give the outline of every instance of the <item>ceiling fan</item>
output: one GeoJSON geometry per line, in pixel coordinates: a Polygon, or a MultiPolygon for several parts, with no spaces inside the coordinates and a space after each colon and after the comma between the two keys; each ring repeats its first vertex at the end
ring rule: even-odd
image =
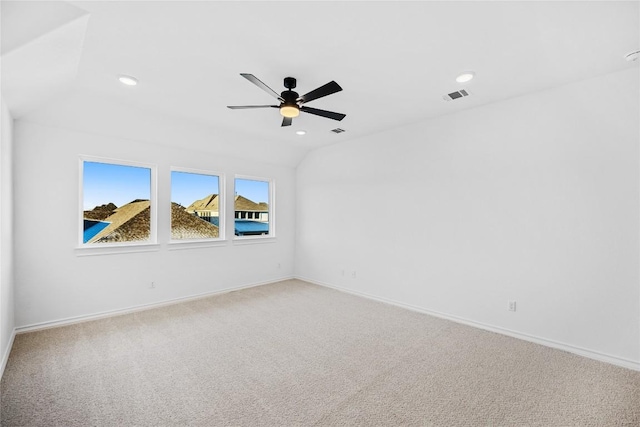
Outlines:
{"type": "Polygon", "coordinates": [[[296,79],[292,77],[286,77],[284,80],[284,85],[287,89],[279,95],[273,90],[252,74],[245,73],[241,73],[242,76],[280,101],[280,105],[256,105],[234,106],[227,106],[231,109],[275,108],[279,109],[281,114],[284,118],[281,126],[291,126],[293,118],[298,116],[301,111],[339,121],[343,119],[347,115],[339,113],[308,107],[303,104],[319,98],[327,96],[343,90],[334,80],[300,97],[297,92],[291,90],[296,87],[296,79]]]}

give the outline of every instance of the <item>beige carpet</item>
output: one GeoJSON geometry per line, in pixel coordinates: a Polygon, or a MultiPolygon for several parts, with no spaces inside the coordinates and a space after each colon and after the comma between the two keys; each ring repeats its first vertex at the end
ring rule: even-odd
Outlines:
{"type": "Polygon", "coordinates": [[[640,374],[559,351],[293,280],[152,310],[17,336],[1,385],[2,426],[266,426],[385,425],[448,426],[640,426],[640,374]]]}

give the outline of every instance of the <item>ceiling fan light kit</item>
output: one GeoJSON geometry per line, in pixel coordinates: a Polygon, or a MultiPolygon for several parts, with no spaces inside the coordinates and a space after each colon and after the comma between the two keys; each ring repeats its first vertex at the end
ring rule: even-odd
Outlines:
{"type": "Polygon", "coordinates": [[[284,105],[280,107],[280,113],[283,117],[290,118],[294,118],[298,116],[299,114],[299,110],[296,106],[288,105],[284,105]]]}
{"type": "Polygon", "coordinates": [[[233,109],[272,108],[278,108],[283,118],[282,126],[290,126],[292,123],[292,119],[298,116],[300,111],[339,121],[341,121],[347,115],[339,113],[304,106],[303,104],[332,94],[343,90],[334,80],[306,94],[301,96],[293,90],[296,86],[296,79],[292,77],[286,77],[284,80],[284,85],[287,89],[279,95],[272,89],[265,84],[252,74],[245,73],[241,73],[242,76],[280,101],[280,105],[258,105],[228,106],[228,108],[233,109]]]}

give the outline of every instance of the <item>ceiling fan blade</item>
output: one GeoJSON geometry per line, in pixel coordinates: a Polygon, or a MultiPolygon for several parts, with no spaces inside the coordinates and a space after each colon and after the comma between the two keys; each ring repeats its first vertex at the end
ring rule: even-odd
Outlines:
{"type": "Polygon", "coordinates": [[[292,118],[288,117],[284,117],[283,120],[281,127],[288,126],[290,126],[292,123],[292,118]]]}
{"type": "Polygon", "coordinates": [[[227,108],[232,109],[245,109],[264,108],[279,108],[279,106],[271,105],[245,105],[243,106],[227,106],[227,108]]]}
{"type": "Polygon", "coordinates": [[[347,116],[344,114],[323,110],[304,106],[303,106],[299,108],[301,111],[312,114],[328,118],[339,121],[340,121],[347,116]]]}
{"type": "Polygon", "coordinates": [[[334,81],[332,81],[306,94],[297,99],[300,103],[304,103],[323,97],[330,95],[337,92],[341,91],[343,89],[334,81]]]}
{"type": "Polygon", "coordinates": [[[256,77],[254,75],[247,73],[240,73],[241,77],[242,76],[271,95],[277,99],[278,99],[283,102],[284,102],[284,100],[279,94],[269,87],[256,77]]]}

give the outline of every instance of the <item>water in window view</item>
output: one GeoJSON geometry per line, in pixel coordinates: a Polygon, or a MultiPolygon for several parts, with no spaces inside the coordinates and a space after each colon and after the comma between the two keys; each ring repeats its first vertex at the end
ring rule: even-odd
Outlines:
{"type": "Polygon", "coordinates": [[[85,243],[87,242],[110,224],[109,222],[97,221],[89,220],[84,218],[83,242],[85,243]]]}

